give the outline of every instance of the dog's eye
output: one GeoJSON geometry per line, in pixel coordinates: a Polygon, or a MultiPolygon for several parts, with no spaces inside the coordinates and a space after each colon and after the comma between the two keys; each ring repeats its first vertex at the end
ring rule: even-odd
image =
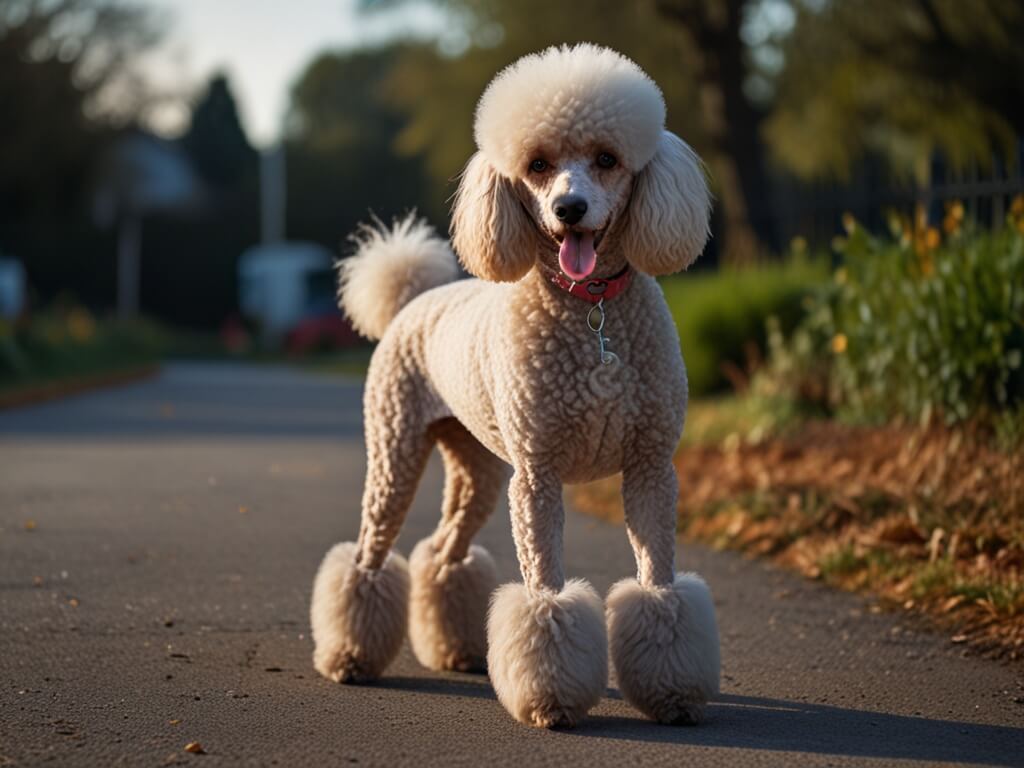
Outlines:
{"type": "Polygon", "coordinates": [[[597,157],[596,161],[599,167],[606,169],[610,169],[616,165],[617,161],[615,157],[609,153],[605,152],[601,152],[597,157]]]}
{"type": "Polygon", "coordinates": [[[530,170],[536,173],[541,173],[548,169],[548,163],[544,160],[539,158],[533,160],[530,164],[530,170]]]}

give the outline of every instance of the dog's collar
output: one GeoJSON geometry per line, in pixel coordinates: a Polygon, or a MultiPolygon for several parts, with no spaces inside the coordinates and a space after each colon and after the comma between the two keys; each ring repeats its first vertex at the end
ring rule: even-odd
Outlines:
{"type": "Polygon", "coordinates": [[[609,301],[623,292],[629,285],[632,279],[633,273],[628,263],[622,270],[611,277],[573,281],[561,272],[557,272],[544,267],[542,268],[550,282],[568,293],[589,303],[596,304],[602,300],[609,301]]]}

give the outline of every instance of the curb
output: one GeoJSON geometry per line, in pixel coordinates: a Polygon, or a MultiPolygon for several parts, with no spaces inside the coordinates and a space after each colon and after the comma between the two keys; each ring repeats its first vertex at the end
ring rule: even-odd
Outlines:
{"type": "Polygon", "coordinates": [[[161,365],[154,363],[119,370],[114,372],[104,372],[57,380],[7,392],[0,392],[0,411],[38,404],[96,390],[123,385],[150,378],[159,372],[161,365]]]}

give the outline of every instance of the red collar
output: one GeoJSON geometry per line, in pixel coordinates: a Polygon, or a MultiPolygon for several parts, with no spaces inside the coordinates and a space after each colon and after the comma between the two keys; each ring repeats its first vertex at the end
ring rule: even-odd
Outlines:
{"type": "Polygon", "coordinates": [[[561,272],[556,272],[544,269],[550,282],[574,296],[590,303],[596,304],[602,300],[611,300],[624,291],[630,284],[633,273],[628,264],[619,273],[607,278],[589,279],[576,282],[571,280],[561,272]]]}

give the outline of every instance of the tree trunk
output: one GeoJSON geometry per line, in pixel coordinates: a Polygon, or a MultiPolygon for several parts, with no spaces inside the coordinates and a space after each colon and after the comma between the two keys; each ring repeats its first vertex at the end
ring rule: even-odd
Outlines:
{"type": "Polygon", "coordinates": [[[760,133],[762,114],[746,97],[743,87],[746,71],[745,46],[739,34],[745,0],[658,0],[658,8],[665,16],[683,27],[692,40],[700,62],[698,71],[702,118],[711,147],[708,163],[711,169],[715,188],[722,202],[724,227],[721,261],[730,264],[741,264],[754,262],[767,246],[775,245],[773,217],[771,213],[760,133]]]}

